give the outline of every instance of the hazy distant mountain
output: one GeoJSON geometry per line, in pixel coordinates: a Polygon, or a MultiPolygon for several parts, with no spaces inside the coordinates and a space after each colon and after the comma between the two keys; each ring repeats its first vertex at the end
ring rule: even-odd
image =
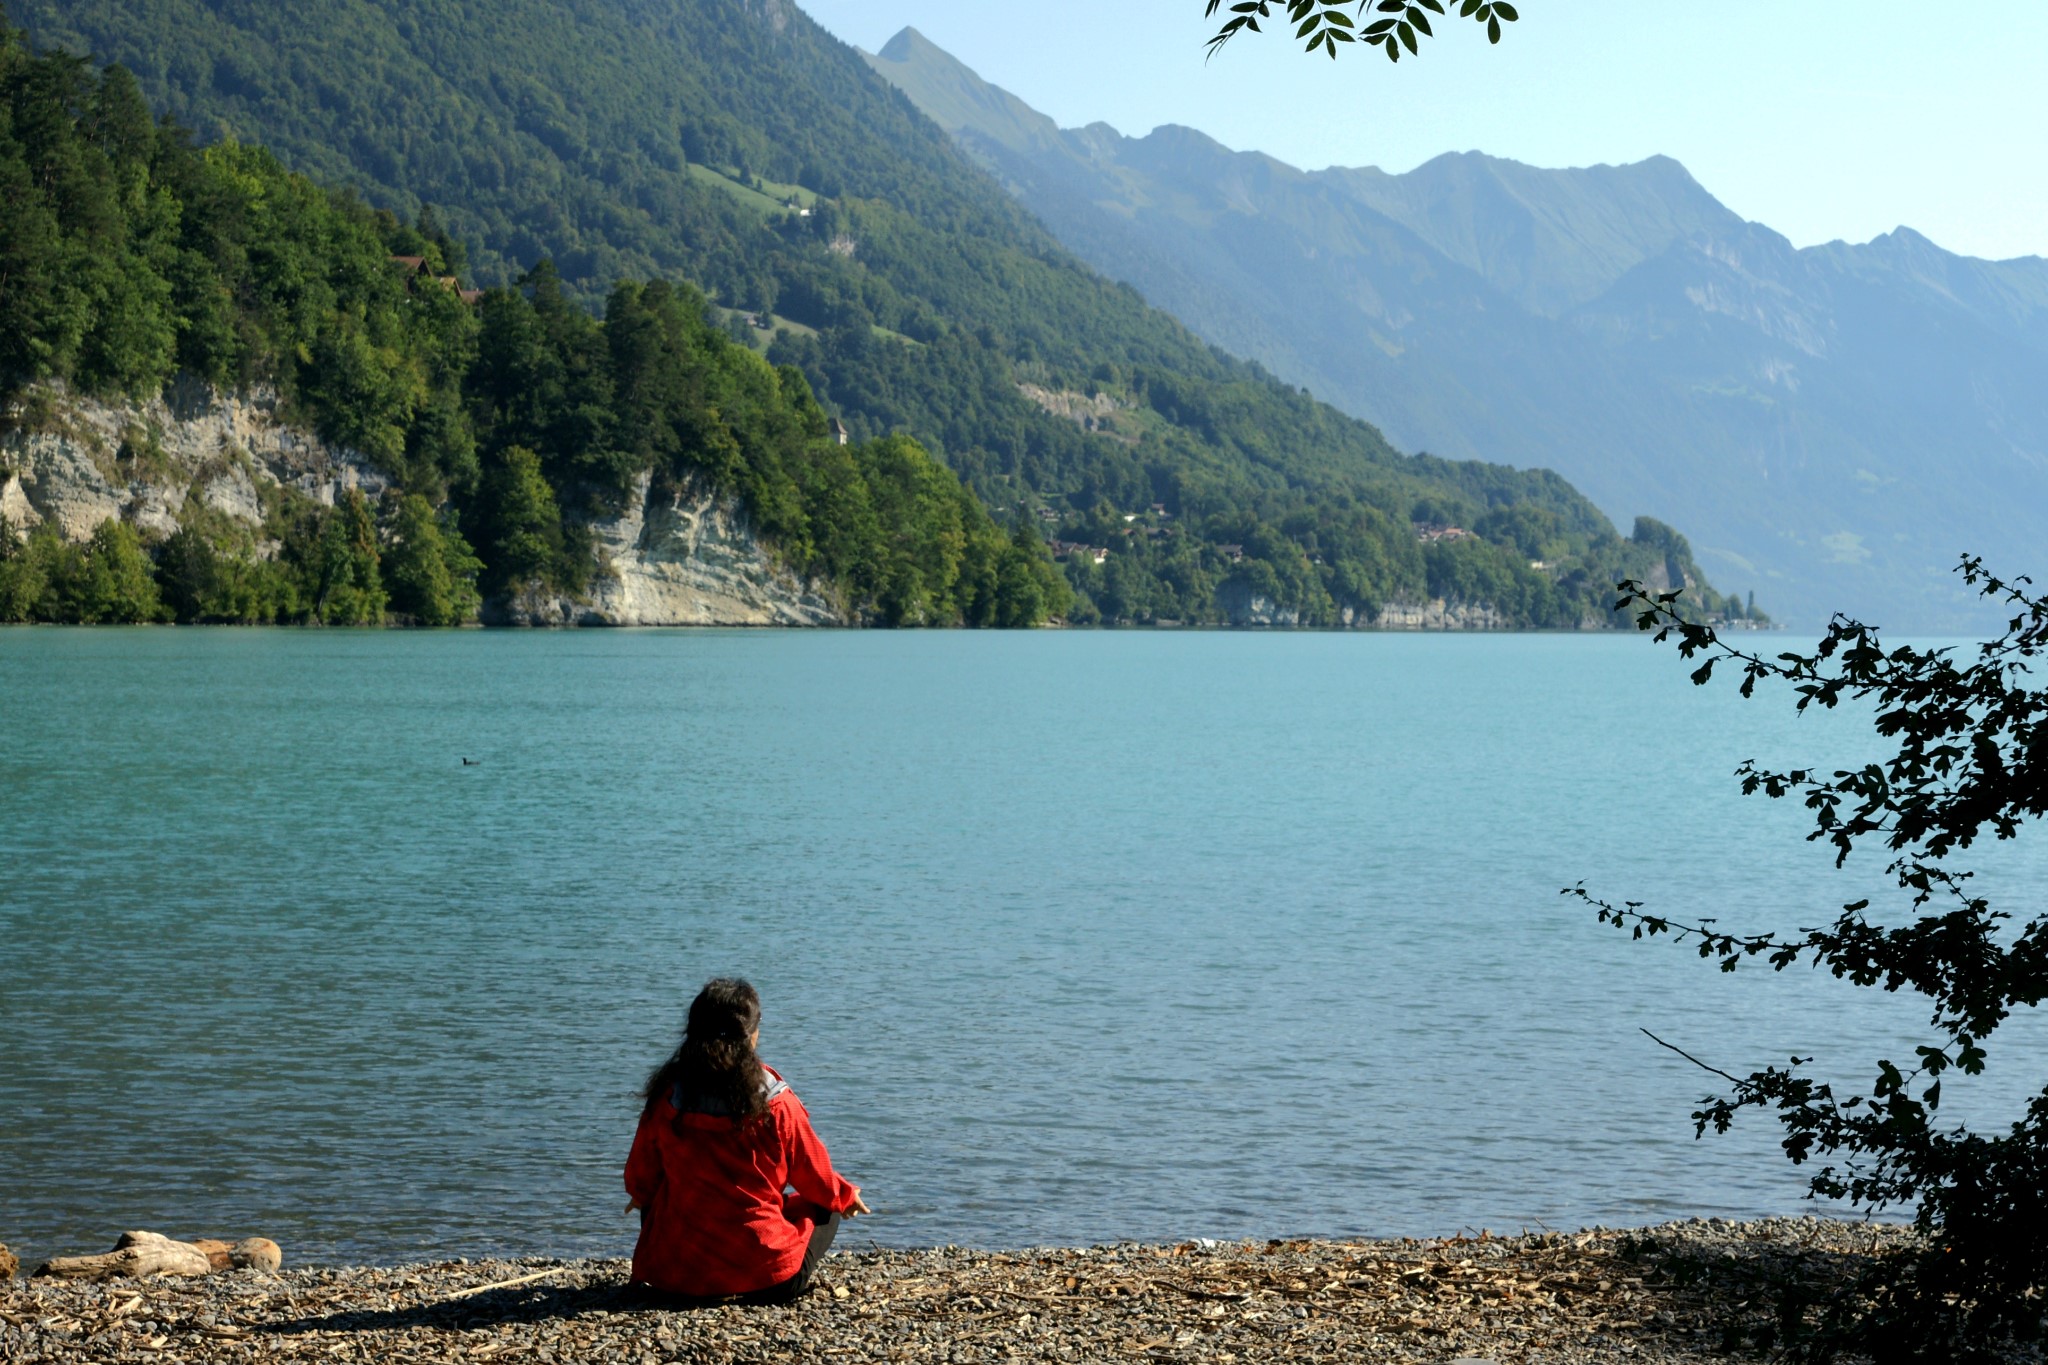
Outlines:
{"type": "Polygon", "coordinates": [[[1402,176],[1367,168],[1306,172],[1172,125],[1132,139],[1101,123],[1066,131],[907,29],[870,60],[1089,263],[1129,283],[1209,339],[1380,425],[1400,446],[1557,469],[1611,512],[1647,510],[1687,527],[1706,569],[1725,587],[1753,586],[1778,612],[1811,627],[1839,608],[1903,629],[1952,630],[1984,621],[1949,571],[1962,550],[1981,552],[2003,571],[2048,573],[2048,261],[1988,262],[1953,256],[1905,228],[1867,244],[1802,249],[1727,210],[1668,157],[1626,166],[1547,171],[1473,153],[1442,156],[1402,176]]]}

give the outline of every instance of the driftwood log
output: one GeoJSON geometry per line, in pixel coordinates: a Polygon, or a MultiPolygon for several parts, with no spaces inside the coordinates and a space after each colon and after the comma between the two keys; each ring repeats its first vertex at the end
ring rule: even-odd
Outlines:
{"type": "Polygon", "coordinates": [[[232,1244],[216,1239],[200,1239],[190,1243],[177,1241],[152,1232],[133,1231],[122,1234],[113,1250],[103,1254],[53,1258],[43,1263],[34,1273],[39,1277],[81,1280],[156,1276],[195,1276],[232,1268],[252,1268],[274,1272],[281,1266],[281,1251],[272,1240],[252,1237],[232,1244]]]}

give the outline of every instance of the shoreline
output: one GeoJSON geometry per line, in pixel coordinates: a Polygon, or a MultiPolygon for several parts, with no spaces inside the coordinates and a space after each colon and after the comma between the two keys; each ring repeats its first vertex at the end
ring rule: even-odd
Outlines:
{"type": "Polygon", "coordinates": [[[627,1288],[628,1262],[618,1259],[499,1258],[374,1267],[225,1271],[197,1278],[87,1282],[19,1279],[0,1289],[0,1359],[15,1364],[137,1360],[509,1360],[637,1365],[674,1361],[1109,1361],[1485,1361],[1554,1365],[1611,1360],[1678,1365],[1762,1354],[1875,1254],[1913,1243],[1910,1227],[1783,1216],[1744,1222],[1694,1218],[1647,1228],[1431,1239],[1210,1241],[997,1251],[856,1249],[857,1229],[823,1264],[816,1287],[790,1307],[670,1309],[627,1288]]]}
{"type": "MultiPolygon", "coordinates": [[[[1082,634],[1127,634],[1131,633],[1390,636],[1535,636],[1634,637],[1642,632],[1632,625],[1521,626],[1295,625],[1163,622],[1070,625],[1058,620],[1027,627],[977,627],[961,625],[889,627],[856,623],[814,624],[740,622],[663,624],[590,622],[525,624],[470,621],[455,625],[430,626],[407,622],[356,625],[301,622],[162,621],[94,622],[40,621],[0,621],[0,631],[45,629],[70,631],[132,629],[187,631],[258,631],[372,633],[589,633],[742,631],[817,634],[870,633],[950,633],[1000,635],[1043,633],[1082,634]]],[[[1790,628],[1780,622],[1765,626],[1716,623],[1713,629],[1741,633],[1787,633],[1790,628]]]]}

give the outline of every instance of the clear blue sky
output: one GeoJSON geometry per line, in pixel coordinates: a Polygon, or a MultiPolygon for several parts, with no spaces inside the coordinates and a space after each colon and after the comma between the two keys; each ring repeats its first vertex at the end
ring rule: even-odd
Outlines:
{"type": "Polygon", "coordinates": [[[1369,165],[1404,171],[1444,151],[1478,150],[1543,166],[1630,162],[1658,152],[1676,157],[1727,206],[1806,245],[1839,238],[1859,242],[1905,223],[1952,250],[1990,258],[2048,252],[2048,0],[1984,0],[1937,9],[1900,0],[1518,0],[1522,18],[1495,49],[1468,23],[1441,24],[1438,40],[1395,67],[1371,52],[1309,59],[1281,33],[1236,43],[1204,64],[1202,0],[798,0],[839,38],[874,51],[906,23],[1066,127],[1100,120],[1137,135],[1165,122],[1194,126],[1235,148],[1262,150],[1298,166],[1369,165]]]}

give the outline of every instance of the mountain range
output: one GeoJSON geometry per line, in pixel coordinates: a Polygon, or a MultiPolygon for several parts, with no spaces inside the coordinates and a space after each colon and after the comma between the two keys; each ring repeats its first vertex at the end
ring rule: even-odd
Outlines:
{"type": "Polygon", "coordinates": [[[1803,627],[1839,610],[1901,629],[1947,632],[1984,623],[1951,567],[1969,550],[2009,574],[2035,570],[2048,523],[2048,261],[1960,258],[1905,227],[1860,246],[1839,242],[1804,249],[1727,209],[1672,159],[1551,171],[1470,152],[1441,156],[1403,175],[1368,168],[1304,171],[1174,125],[1131,138],[1102,123],[1065,130],[908,28],[868,59],[1078,255],[1222,346],[1376,424],[1404,448],[1556,469],[1610,512],[1649,512],[1687,528],[1704,567],[1720,581],[1753,588],[1803,627]]]}
{"type": "MultiPolygon", "coordinates": [[[[665,276],[708,294],[711,321],[779,366],[792,367],[854,445],[904,434],[943,460],[1012,532],[1026,525],[1059,555],[1079,620],[1353,624],[1418,620],[1564,627],[1606,623],[1617,577],[1693,582],[1700,611],[1734,615],[1738,605],[1711,590],[1671,526],[1645,519],[1624,536],[1582,493],[1548,470],[1402,454],[1374,427],[1204,340],[1075,256],[913,104],[787,0],[300,0],[7,0],[35,46],[129,69],[146,101],[208,143],[261,143],[290,167],[461,247],[474,284],[511,285],[609,312],[618,282],[665,276]]],[[[617,465],[599,403],[581,420],[572,401],[537,453],[564,509],[588,502],[575,471],[617,465]]]]}

